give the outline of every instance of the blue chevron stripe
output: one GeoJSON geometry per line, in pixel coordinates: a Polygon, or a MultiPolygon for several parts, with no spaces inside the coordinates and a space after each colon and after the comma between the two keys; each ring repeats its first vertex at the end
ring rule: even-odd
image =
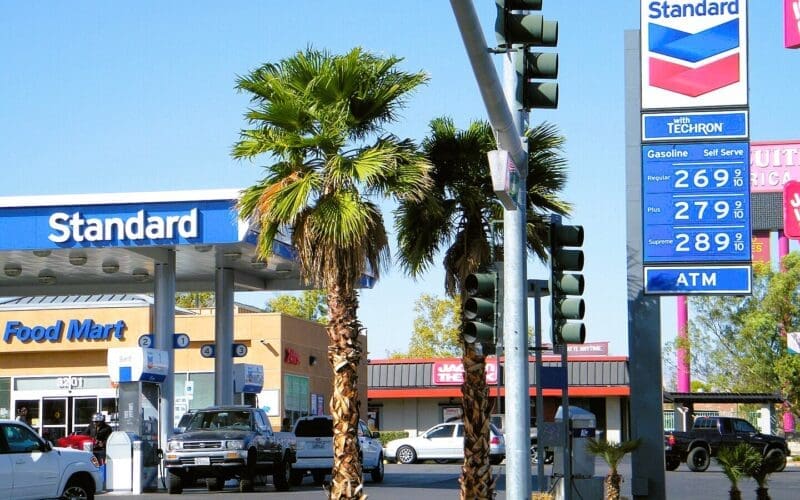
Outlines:
{"type": "Polygon", "coordinates": [[[696,62],[732,49],[739,47],[739,19],[735,19],[694,34],[690,34],[685,32],[649,22],[649,51],[688,62],[696,62]]]}

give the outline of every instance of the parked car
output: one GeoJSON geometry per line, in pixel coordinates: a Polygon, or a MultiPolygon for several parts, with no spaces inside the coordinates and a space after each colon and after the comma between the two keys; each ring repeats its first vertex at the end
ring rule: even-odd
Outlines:
{"type": "MultiPolygon", "coordinates": [[[[402,464],[411,464],[421,460],[435,460],[439,462],[444,462],[452,460],[463,460],[464,438],[464,431],[463,422],[458,421],[439,424],[432,427],[419,436],[399,439],[388,442],[385,448],[385,455],[387,459],[394,460],[402,464]]],[[[505,440],[502,432],[494,425],[490,423],[490,463],[499,464],[505,457],[505,440]]]]}
{"type": "MultiPolygon", "coordinates": [[[[293,430],[297,445],[297,461],[294,466],[290,480],[292,485],[300,485],[305,475],[310,474],[313,478],[314,484],[318,485],[322,484],[326,476],[332,473],[333,461],[333,420],[331,416],[310,416],[300,418],[295,424],[293,430]]],[[[383,448],[379,440],[379,433],[371,431],[363,421],[358,422],[358,434],[362,469],[365,473],[369,473],[372,481],[378,483],[383,480],[384,474],[383,448]]]]}
{"type": "Polygon", "coordinates": [[[256,477],[272,473],[275,490],[284,491],[289,489],[289,479],[295,458],[295,450],[282,439],[276,437],[263,410],[245,406],[214,406],[196,411],[184,433],[174,435],[169,439],[163,463],[167,473],[167,489],[170,494],[180,494],[184,486],[193,484],[199,479],[205,478],[207,489],[211,491],[221,490],[227,480],[234,478],[239,479],[239,489],[243,492],[253,491],[256,477]]]}
{"type": "Polygon", "coordinates": [[[692,430],[687,432],[665,432],[665,456],[666,470],[676,470],[682,462],[686,462],[690,470],[697,472],[702,472],[708,469],[712,457],[716,456],[720,448],[728,446],[735,446],[741,443],[747,443],[762,453],[764,457],[769,457],[780,464],[776,471],[782,471],[786,464],[786,457],[790,455],[786,440],[782,437],[759,433],[751,423],[741,418],[716,416],[695,418],[692,430]]]}
{"type": "Polygon", "coordinates": [[[15,500],[39,500],[45,498],[63,498],[92,500],[97,492],[102,490],[102,479],[99,462],[91,452],[71,449],[54,447],[42,438],[31,428],[24,423],[12,420],[0,420],[0,498],[15,500]]]}

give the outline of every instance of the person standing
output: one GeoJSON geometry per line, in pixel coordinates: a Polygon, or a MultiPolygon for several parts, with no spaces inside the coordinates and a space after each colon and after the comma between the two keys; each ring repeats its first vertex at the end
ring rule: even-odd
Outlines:
{"type": "Polygon", "coordinates": [[[23,406],[18,409],[18,413],[17,420],[26,424],[29,426],[31,425],[30,419],[28,415],[28,408],[25,406],[23,406]]]}
{"type": "Polygon", "coordinates": [[[95,441],[94,448],[94,453],[102,465],[105,461],[106,449],[106,442],[112,431],[112,427],[105,422],[105,415],[100,412],[93,414],[92,422],[88,428],[88,435],[92,437],[95,441]]]}

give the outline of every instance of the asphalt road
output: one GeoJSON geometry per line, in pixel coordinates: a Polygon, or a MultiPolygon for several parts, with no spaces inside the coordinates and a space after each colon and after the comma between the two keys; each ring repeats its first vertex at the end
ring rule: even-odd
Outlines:
{"type": "MultiPolygon", "coordinates": [[[[377,484],[366,481],[365,488],[370,500],[406,500],[410,498],[421,499],[458,499],[458,478],[460,471],[460,464],[441,464],[426,463],[411,465],[387,464],[384,482],[377,484]]],[[[692,473],[683,465],[676,471],[666,473],[667,499],[696,500],[713,498],[728,499],[729,482],[719,468],[714,465],[705,473],[692,473]]],[[[308,476],[302,485],[287,492],[276,492],[271,483],[257,488],[255,493],[240,493],[233,485],[220,492],[209,492],[202,488],[185,488],[182,496],[169,496],[169,498],[181,498],[187,500],[207,500],[211,497],[219,497],[225,500],[256,498],[268,498],[300,500],[320,500],[326,498],[324,490],[311,484],[311,480],[308,476]]],[[[797,500],[800,483],[800,467],[791,465],[783,472],[774,474],[769,477],[769,494],[773,500],[797,500]]],[[[115,492],[107,493],[98,497],[113,500],[165,500],[168,496],[165,490],[137,496],[115,492]]],[[[630,498],[631,469],[630,460],[626,458],[620,466],[620,472],[623,478],[622,497],[630,498]]],[[[497,500],[505,500],[505,484],[504,467],[494,467],[497,475],[497,500]]],[[[756,484],[751,480],[743,480],[740,485],[743,498],[755,498],[756,484]]],[[[596,476],[606,475],[607,466],[598,459],[595,464],[596,476]]],[[[545,468],[545,475],[551,474],[550,465],[545,468]]],[[[536,466],[531,471],[535,482],[536,466]]]]}

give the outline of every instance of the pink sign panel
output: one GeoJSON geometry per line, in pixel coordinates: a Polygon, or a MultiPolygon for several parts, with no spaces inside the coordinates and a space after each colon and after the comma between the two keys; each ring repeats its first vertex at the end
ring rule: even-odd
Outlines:
{"type": "Polygon", "coordinates": [[[578,356],[585,355],[589,356],[601,355],[603,356],[608,355],[609,349],[609,342],[588,342],[581,344],[567,344],[567,351],[569,356],[578,356]]]}
{"type": "Polygon", "coordinates": [[[790,181],[785,184],[784,191],[784,233],[787,237],[795,239],[800,238],[800,182],[796,181],[790,181]]]}
{"type": "Polygon", "coordinates": [[[800,48],[800,0],[784,0],[784,28],[785,48],[800,48]]]}
{"type": "Polygon", "coordinates": [[[750,149],[750,161],[751,193],[764,192],[783,192],[783,187],[788,181],[795,180],[800,181],[800,141],[766,142],[752,142],[750,149]]]}
{"type": "Polygon", "coordinates": [[[752,254],[752,262],[758,262],[769,263],[771,260],[770,239],[770,235],[769,231],[754,231],[751,244],[752,254]]]}
{"type": "MultiPolygon", "coordinates": [[[[464,369],[461,361],[435,361],[433,365],[432,381],[434,385],[461,385],[464,380],[464,369]]],[[[487,384],[493,385],[497,383],[497,365],[493,362],[487,360],[485,371],[487,384]]]]}

